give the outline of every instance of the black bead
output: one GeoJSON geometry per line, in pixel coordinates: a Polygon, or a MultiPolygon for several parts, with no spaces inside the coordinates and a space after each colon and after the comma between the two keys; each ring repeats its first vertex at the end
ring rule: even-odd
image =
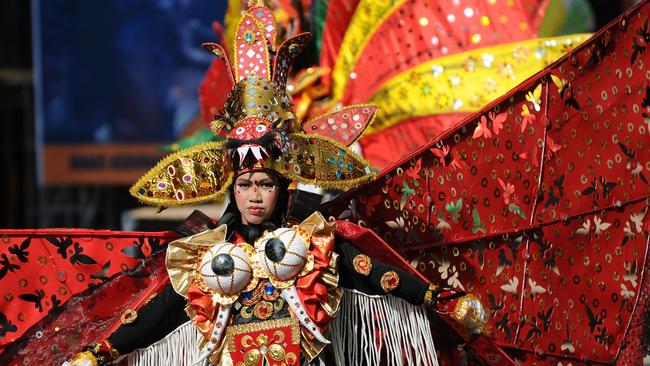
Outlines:
{"type": "Polygon", "coordinates": [[[215,275],[222,276],[226,276],[232,274],[234,271],[234,261],[230,255],[222,253],[214,257],[211,262],[211,268],[215,275]]]}
{"type": "Polygon", "coordinates": [[[265,247],[265,255],[272,261],[276,263],[282,261],[286,253],[286,249],[283,242],[277,238],[271,238],[266,242],[265,247]]]}

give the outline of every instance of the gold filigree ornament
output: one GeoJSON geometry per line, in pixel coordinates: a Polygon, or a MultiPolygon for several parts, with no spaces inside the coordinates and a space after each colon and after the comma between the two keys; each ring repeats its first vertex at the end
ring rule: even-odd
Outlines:
{"type": "Polygon", "coordinates": [[[367,256],[363,254],[359,254],[354,257],[353,262],[353,266],[356,272],[365,276],[369,276],[370,273],[372,269],[372,264],[371,259],[367,256]]]}
{"type": "Polygon", "coordinates": [[[120,317],[120,320],[121,324],[125,325],[129,325],[136,321],[137,319],[137,312],[134,310],[130,308],[126,308],[122,313],[120,317]]]}
{"type": "Polygon", "coordinates": [[[244,352],[243,359],[243,365],[249,366],[258,365],[263,357],[271,365],[271,361],[282,362],[281,364],[296,362],[297,358],[295,353],[291,352],[287,352],[287,349],[299,349],[300,341],[300,327],[298,321],[293,317],[284,318],[240,325],[234,325],[229,327],[226,332],[227,345],[230,352],[244,352]],[[254,333],[260,333],[262,334],[252,335],[254,333]],[[240,339],[237,337],[243,334],[240,339]]]}
{"type": "Polygon", "coordinates": [[[388,293],[394,290],[398,287],[400,282],[400,278],[398,274],[396,272],[392,271],[386,271],[382,276],[380,280],[380,284],[385,293],[388,293]]]}
{"type": "Polygon", "coordinates": [[[253,314],[259,319],[264,320],[269,318],[273,315],[274,311],[274,306],[272,303],[265,301],[259,301],[253,308],[253,314]]]}

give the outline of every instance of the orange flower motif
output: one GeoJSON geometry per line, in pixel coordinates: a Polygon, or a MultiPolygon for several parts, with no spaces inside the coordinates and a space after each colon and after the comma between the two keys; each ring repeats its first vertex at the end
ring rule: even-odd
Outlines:
{"type": "Polygon", "coordinates": [[[489,138],[493,136],[487,125],[487,120],[485,116],[481,116],[473,135],[474,140],[475,139],[479,137],[489,138]]]}
{"type": "Polygon", "coordinates": [[[493,112],[489,112],[489,117],[492,123],[492,125],[495,135],[498,135],[499,133],[503,128],[503,123],[506,119],[507,118],[507,114],[505,113],[497,114],[493,112]]]}
{"type": "Polygon", "coordinates": [[[510,199],[513,194],[514,194],[515,190],[515,189],[514,185],[510,183],[505,183],[500,177],[498,180],[500,184],[503,191],[503,192],[502,196],[506,205],[510,204],[510,199]]]}

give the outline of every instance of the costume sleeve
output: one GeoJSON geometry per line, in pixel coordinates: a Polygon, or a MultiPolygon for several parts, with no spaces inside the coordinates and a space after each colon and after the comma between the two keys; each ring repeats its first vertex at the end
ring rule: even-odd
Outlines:
{"type": "Polygon", "coordinates": [[[415,305],[423,305],[429,284],[400,269],[387,265],[364,254],[347,241],[337,237],[334,248],[339,255],[339,283],[342,287],[356,290],[370,295],[391,294],[415,305]]]}
{"type": "Polygon", "coordinates": [[[120,326],[108,339],[112,346],[122,355],[130,353],[137,349],[147,347],[163,338],[179,326],[189,320],[189,318],[184,309],[187,301],[181,296],[175,292],[172,286],[168,284],[163,291],[138,311],[136,320],[130,324],[120,326]]]}

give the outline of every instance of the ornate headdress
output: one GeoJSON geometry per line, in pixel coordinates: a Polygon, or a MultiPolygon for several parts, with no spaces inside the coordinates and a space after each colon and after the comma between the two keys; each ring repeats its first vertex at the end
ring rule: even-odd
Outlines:
{"type": "Polygon", "coordinates": [[[308,42],[309,33],[298,34],[277,45],[277,29],[273,13],[260,1],[249,4],[240,21],[232,50],[232,63],[228,62],[225,51],[221,45],[207,42],[203,47],[225,61],[232,87],[223,108],[211,124],[212,130],[216,135],[225,135],[225,141],[204,143],[174,153],[166,157],[132,186],[129,192],[143,203],[161,207],[197,204],[213,200],[223,195],[230,186],[237,171],[254,168],[274,171],[288,179],[325,188],[349,189],[373,179],[375,171],[368,162],[347,148],[360,136],[372,119],[376,108],[370,105],[358,105],[344,108],[302,123],[295,115],[286,92],[286,83],[289,66],[308,42]]]}

